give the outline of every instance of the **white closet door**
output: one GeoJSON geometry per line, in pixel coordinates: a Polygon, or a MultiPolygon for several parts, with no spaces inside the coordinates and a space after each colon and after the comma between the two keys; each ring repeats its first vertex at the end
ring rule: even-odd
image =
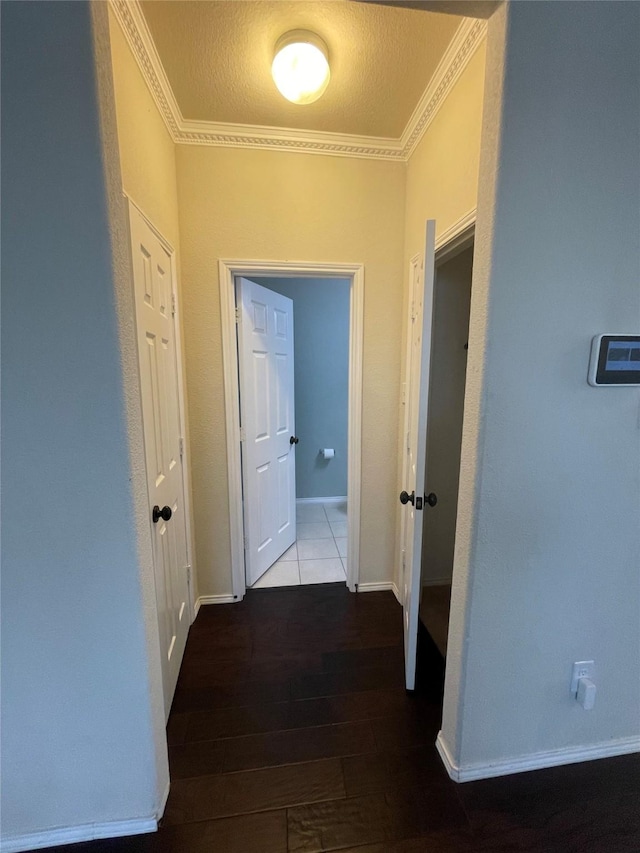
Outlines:
{"type": "Polygon", "coordinates": [[[174,318],[174,286],[170,254],[135,207],[130,204],[130,216],[140,377],[141,383],[150,524],[152,532],[156,591],[162,661],[165,714],[168,718],[188,633],[190,620],[188,601],[188,567],[184,505],[178,375],[174,318]]]}
{"type": "Polygon", "coordinates": [[[403,491],[400,497],[403,507],[401,556],[404,641],[405,653],[405,683],[408,690],[415,688],[416,658],[420,600],[423,512],[430,507],[425,501],[425,471],[431,336],[435,267],[435,220],[426,222],[426,238],[423,264],[415,266],[412,285],[409,338],[407,355],[405,431],[406,441],[403,469],[403,491]]]}

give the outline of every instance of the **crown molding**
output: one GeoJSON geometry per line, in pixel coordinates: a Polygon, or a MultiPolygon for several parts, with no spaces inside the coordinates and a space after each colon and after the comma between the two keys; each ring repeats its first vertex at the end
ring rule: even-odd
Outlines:
{"type": "Polygon", "coordinates": [[[180,132],[180,125],[184,120],[172,90],[138,0],[110,0],[111,7],[129,45],[161,115],[174,142],[175,143],[180,132]]]}
{"type": "Polygon", "coordinates": [[[441,107],[478,48],[486,37],[487,21],[464,17],[407,124],[401,138],[403,159],[408,160],[441,107]]]}
{"type": "Polygon", "coordinates": [[[407,162],[451,90],[486,35],[486,21],[466,18],[462,21],[400,138],[376,137],[252,125],[228,124],[184,119],[175,97],[138,0],[108,0],[129,45],[171,137],[176,144],[279,150],[328,155],[407,162]]]}
{"type": "Polygon", "coordinates": [[[400,140],[377,137],[359,136],[345,134],[251,125],[229,124],[184,120],[178,136],[175,141],[184,144],[288,150],[339,156],[348,156],[402,161],[403,157],[400,140]]]}

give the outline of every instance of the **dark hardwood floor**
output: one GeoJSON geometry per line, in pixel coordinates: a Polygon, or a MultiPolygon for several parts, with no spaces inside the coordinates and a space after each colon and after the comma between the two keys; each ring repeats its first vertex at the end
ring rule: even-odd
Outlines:
{"type": "Polygon", "coordinates": [[[617,853],[640,850],[640,763],[637,755],[458,785],[449,779],[433,746],[440,724],[444,661],[426,631],[420,635],[418,688],[412,696],[404,691],[401,609],[390,591],[351,595],[342,584],[249,591],[241,604],[203,607],[191,631],[168,728],[172,789],[158,833],[56,848],[59,853],[275,853],[341,850],[345,853],[468,853],[472,851],[539,851],[543,853],[617,853]]]}

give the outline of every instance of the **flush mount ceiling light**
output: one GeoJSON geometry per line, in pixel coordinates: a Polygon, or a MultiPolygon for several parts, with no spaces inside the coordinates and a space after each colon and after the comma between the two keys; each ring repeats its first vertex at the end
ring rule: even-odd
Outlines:
{"type": "Polygon", "coordinates": [[[317,100],[327,88],[330,78],[327,46],[320,37],[311,32],[303,30],[296,30],[285,33],[276,43],[274,59],[272,65],[272,76],[279,91],[288,100],[297,104],[308,104],[317,100]]]}

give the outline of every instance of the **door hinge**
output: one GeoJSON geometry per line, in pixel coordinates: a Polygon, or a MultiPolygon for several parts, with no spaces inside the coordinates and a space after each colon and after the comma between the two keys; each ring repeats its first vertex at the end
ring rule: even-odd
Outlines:
{"type": "Polygon", "coordinates": [[[175,316],[176,312],[176,297],[175,292],[171,292],[171,310],[172,316],[175,316]]]}
{"type": "Polygon", "coordinates": [[[240,440],[241,442],[245,442],[246,440],[246,436],[245,429],[241,427],[240,430],[240,440]]]}
{"type": "Polygon", "coordinates": [[[192,574],[192,569],[191,565],[187,565],[186,568],[188,584],[191,586],[192,574]]]}
{"type": "Polygon", "coordinates": [[[179,438],[179,451],[180,457],[182,460],[184,453],[184,439],[181,435],[179,438]]]}
{"type": "Polygon", "coordinates": [[[235,320],[236,324],[240,324],[241,322],[241,307],[236,307],[235,310],[235,320]]]}

